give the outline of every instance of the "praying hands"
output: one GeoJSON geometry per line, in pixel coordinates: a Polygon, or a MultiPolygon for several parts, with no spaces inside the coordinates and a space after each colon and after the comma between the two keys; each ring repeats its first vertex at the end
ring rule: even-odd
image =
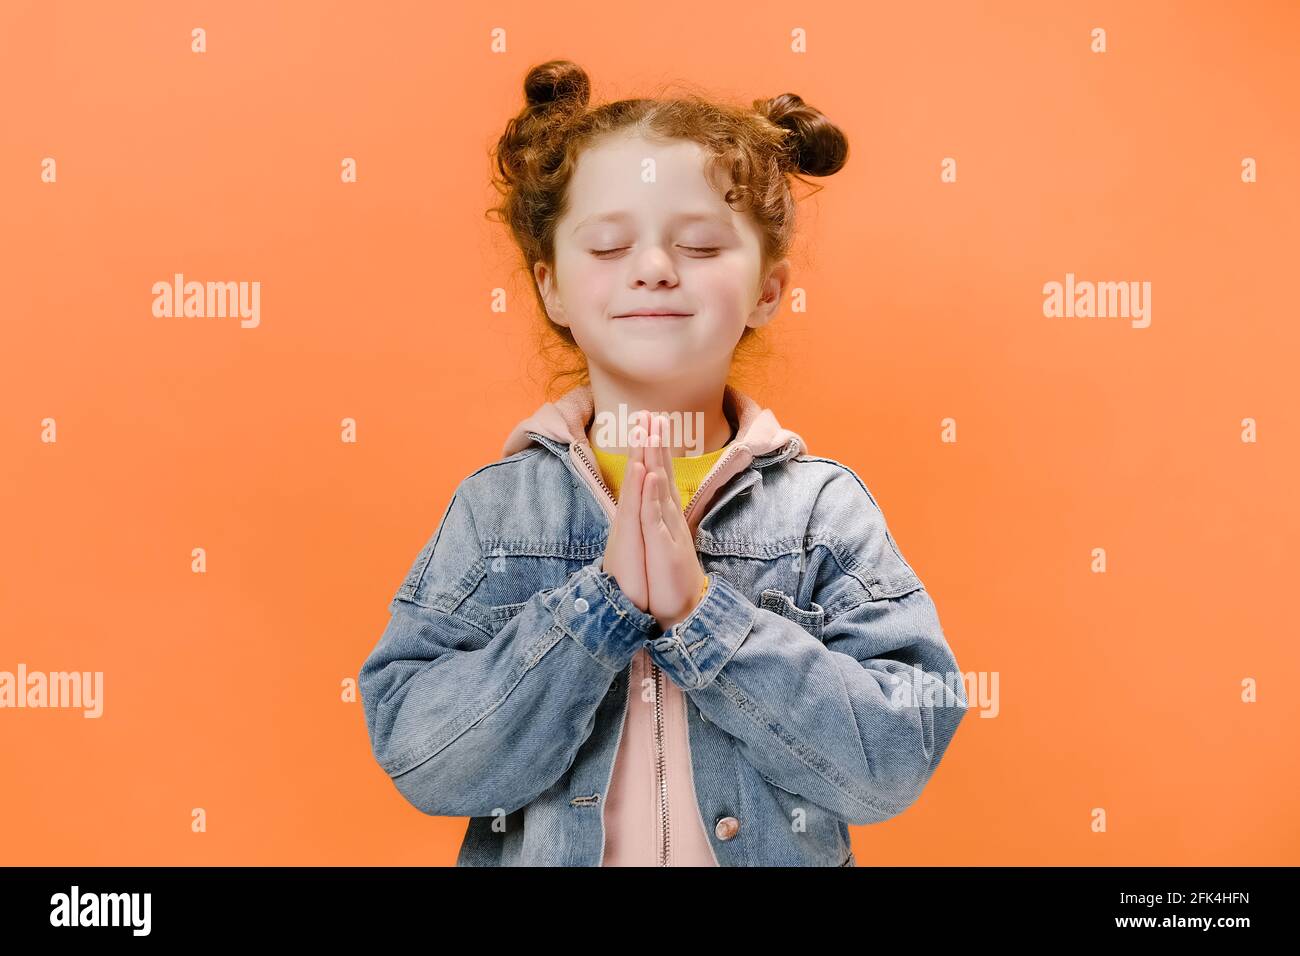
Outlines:
{"type": "Polygon", "coordinates": [[[602,565],[636,606],[654,617],[665,632],[690,615],[702,598],[707,580],[698,558],[673,475],[671,455],[664,442],[668,424],[663,416],[652,416],[643,410],[636,417],[625,475],[602,565]]]}

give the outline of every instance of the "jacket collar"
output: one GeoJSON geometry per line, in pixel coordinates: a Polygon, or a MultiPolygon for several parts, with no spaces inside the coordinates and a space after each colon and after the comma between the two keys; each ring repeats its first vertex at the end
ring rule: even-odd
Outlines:
{"type": "MultiPolygon", "coordinates": [[[[727,495],[716,499],[718,505],[760,478],[755,470],[807,453],[806,444],[800,435],[780,425],[773,411],[731,385],[725,384],[723,398],[724,413],[736,426],[736,436],[701,483],[699,491],[686,510],[687,522],[693,533],[721,489],[727,484],[727,495]],[[747,470],[746,478],[728,485],[729,479],[747,470]]],[[[508,457],[536,442],[569,461],[574,471],[586,481],[612,521],[615,505],[593,467],[594,457],[586,432],[594,414],[594,400],[590,385],[583,384],[571,389],[555,401],[544,403],[512,429],[503,446],[502,457],[508,457]]]]}

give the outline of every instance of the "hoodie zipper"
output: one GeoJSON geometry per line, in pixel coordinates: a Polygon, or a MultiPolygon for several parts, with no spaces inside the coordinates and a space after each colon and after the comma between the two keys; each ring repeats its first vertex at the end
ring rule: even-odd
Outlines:
{"type": "Polygon", "coordinates": [[[650,660],[655,689],[654,714],[657,776],[658,774],[662,840],[659,849],[659,865],[668,867],[670,858],[670,827],[666,772],[666,760],[664,744],[664,719],[662,702],[663,694],[663,684],[662,671],[650,660]]]}
{"type": "Polygon", "coordinates": [[[573,445],[575,451],[588,471],[602,490],[613,507],[617,508],[617,503],[611,491],[603,480],[598,471],[588,458],[583,450],[581,445],[575,442],[573,445]]]}
{"type": "Polygon", "coordinates": [[[709,474],[696,490],[684,510],[684,515],[689,522],[689,516],[696,502],[700,498],[701,494],[713,481],[721,471],[726,462],[739,452],[739,446],[734,445],[714,466],[709,474]]]}

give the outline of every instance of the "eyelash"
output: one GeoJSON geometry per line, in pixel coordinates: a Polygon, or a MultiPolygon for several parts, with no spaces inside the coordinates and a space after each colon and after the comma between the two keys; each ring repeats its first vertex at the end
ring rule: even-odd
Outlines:
{"type": "MultiPolygon", "coordinates": [[[[719,251],[721,247],[680,247],[692,252],[715,253],[719,251]]],[[[598,258],[608,255],[611,253],[620,251],[629,247],[617,247],[617,248],[606,250],[591,250],[592,254],[598,258]]]]}

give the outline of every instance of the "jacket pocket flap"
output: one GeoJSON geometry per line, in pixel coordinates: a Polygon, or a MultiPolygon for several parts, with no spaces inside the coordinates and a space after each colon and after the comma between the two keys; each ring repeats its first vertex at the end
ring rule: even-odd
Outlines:
{"type": "Polygon", "coordinates": [[[820,638],[825,616],[824,608],[812,601],[812,608],[807,610],[798,607],[789,595],[777,588],[767,588],[760,595],[760,607],[774,612],[793,621],[803,627],[816,637],[820,638]]]}

